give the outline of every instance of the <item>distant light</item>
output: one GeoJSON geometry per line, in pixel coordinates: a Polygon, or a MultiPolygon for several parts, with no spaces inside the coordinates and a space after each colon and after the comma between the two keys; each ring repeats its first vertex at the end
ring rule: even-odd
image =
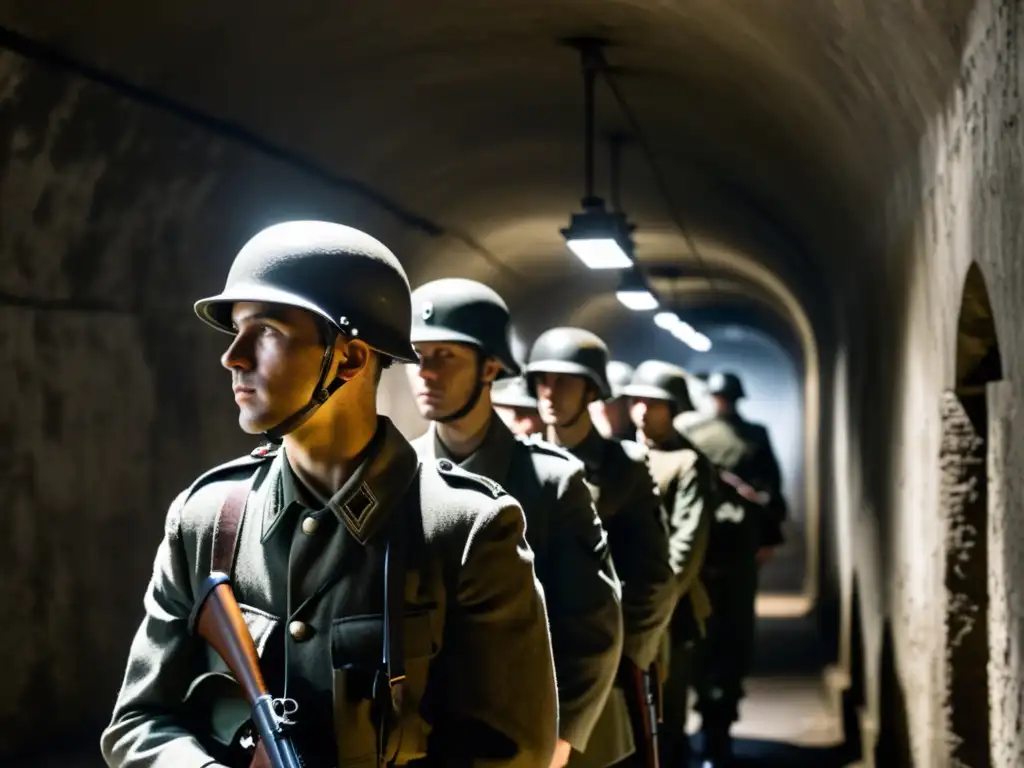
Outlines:
{"type": "Polygon", "coordinates": [[[654,323],[661,328],[670,331],[674,330],[681,322],[680,318],[673,312],[664,311],[657,313],[654,317],[654,323]]]}
{"type": "Polygon", "coordinates": [[[692,337],[688,342],[689,346],[697,352],[707,352],[711,350],[712,346],[711,340],[705,335],[696,331],[692,337]]]}
{"type": "Polygon", "coordinates": [[[690,347],[694,350],[700,352],[705,352],[710,351],[712,344],[709,338],[705,335],[696,331],[693,327],[684,321],[679,320],[674,326],[669,329],[673,336],[690,347]]]}
{"type": "Polygon", "coordinates": [[[728,325],[722,331],[722,338],[728,341],[737,342],[744,340],[747,334],[745,330],[742,327],[734,325],[728,325]]]}
{"type": "Polygon", "coordinates": [[[629,268],[633,262],[615,238],[576,238],[567,240],[567,246],[589,269],[596,270],[621,269],[629,268]]]}
{"type": "Polygon", "coordinates": [[[634,289],[620,290],[616,292],[616,298],[627,308],[634,311],[646,311],[657,309],[659,305],[657,298],[648,290],[638,288],[634,289]]]}

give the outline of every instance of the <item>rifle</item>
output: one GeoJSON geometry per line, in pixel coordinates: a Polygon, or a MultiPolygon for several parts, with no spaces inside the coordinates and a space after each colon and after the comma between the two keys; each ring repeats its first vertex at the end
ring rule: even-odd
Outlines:
{"type": "Polygon", "coordinates": [[[302,764],[287,732],[293,723],[275,709],[275,701],[268,691],[259,666],[258,654],[235,597],[228,576],[221,572],[213,571],[204,583],[193,608],[190,625],[193,631],[207,641],[223,660],[243,689],[252,709],[252,719],[267,757],[272,768],[302,768],[302,764]]]}
{"type": "Polygon", "coordinates": [[[646,670],[642,670],[625,657],[621,661],[621,670],[627,678],[626,683],[627,702],[633,726],[636,753],[641,759],[644,768],[660,768],[659,741],[658,724],[660,720],[659,709],[660,689],[655,664],[646,670]]]}

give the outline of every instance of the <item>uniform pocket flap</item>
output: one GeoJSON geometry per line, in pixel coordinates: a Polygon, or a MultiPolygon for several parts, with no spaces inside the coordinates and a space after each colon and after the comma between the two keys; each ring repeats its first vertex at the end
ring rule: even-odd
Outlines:
{"type": "MultiPolygon", "coordinates": [[[[341,669],[351,665],[367,668],[376,668],[382,660],[383,646],[383,614],[372,614],[334,619],[331,630],[333,664],[335,669],[341,669]]],[[[429,609],[413,609],[406,612],[403,621],[404,648],[405,658],[412,659],[430,656],[437,652],[429,609]]]]}

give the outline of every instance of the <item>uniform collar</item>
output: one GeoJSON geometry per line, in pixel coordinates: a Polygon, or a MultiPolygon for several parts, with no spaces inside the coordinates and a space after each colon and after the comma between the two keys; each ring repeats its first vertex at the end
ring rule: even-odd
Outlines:
{"type": "Polygon", "coordinates": [[[414,477],[419,464],[414,450],[388,418],[379,416],[377,431],[364,453],[364,458],[344,486],[328,500],[313,498],[312,492],[302,484],[289,465],[283,447],[275,459],[277,482],[271,483],[271,503],[264,505],[262,536],[264,542],[274,535],[293,509],[302,508],[328,510],[343,524],[360,544],[365,544],[376,531],[388,512],[403,495],[414,477]]]}
{"type": "Polygon", "coordinates": [[[677,431],[673,429],[668,439],[659,443],[653,441],[646,437],[642,430],[637,429],[635,438],[637,442],[649,448],[664,452],[669,452],[692,448],[692,444],[681,434],[677,431]]]}
{"type": "Polygon", "coordinates": [[[583,462],[587,469],[593,471],[600,467],[603,460],[606,440],[595,428],[591,428],[586,437],[576,446],[567,450],[583,462]]]}
{"type": "Polygon", "coordinates": [[[433,456],[441,458],[447,458],[459,464],[463,469],[488,478],[500,484],[505,482],[516,443],[516,438],[499,417],[492,413],[489,425],[483,441],[474,453],[460,460],[453,456],[441,440],[435,423],[431,423],[424,445],[433,450],[433,456]]]}

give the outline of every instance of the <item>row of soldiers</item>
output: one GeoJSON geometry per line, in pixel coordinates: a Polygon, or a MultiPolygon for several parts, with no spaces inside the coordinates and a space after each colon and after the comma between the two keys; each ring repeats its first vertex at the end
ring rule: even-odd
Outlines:
{"type": "MultiPolygon", "coordinates": [[[[506,432],[490,418],[492,407],[509,431],[536,447],[550,440],[584,463],[587,483],[609,537],[610,552],[623,584],[626,648],[618,669],[646,669],[650,658],[631,650],[630,637],[642,638],[666,616],[664,606],[637,601],[629,608],[633,588],[653,596],[670,570],[675,588],[660,593],[672,611],[661,643],[656,684],[663,685],[661,731],[653,748],[650,729],[643,729],[642,699],[611,700],[596,736],[572,764],[598,767],[616,764],[626,755],[656,748],[663,766],[688,765],[690,747],[685,731],[690,684],[698,691],[697,709],[702,716],[705,767],[725,766],[731,758],[730,728],[736,720],[752,650],[758,567],[782,541],[781,523],[785,515],[779,472],[766,430],[740,417],[735,405],[744,395],[739,377],[729,372],[707,376],[707,388],[716,405],[714,414],[698,414],[690,395],[691,378],[684,369],[665,361],[647,360],[635,368],[611,358],[604,340],[581,328],[554,328],[541,335],[530,349],[524,371],[514,361],[508,345],[510,318],[506,304],[494,290],[471,280],[452,278],[431,282],[413,292],[413,341],[426,353],[420,367],[410,369],[410,382],[419,402],[428,391],[446,395],[420,410],[432,423],[429,441],[437,454],[459,459],[464,467],[495,477],[487,461],[493,436],[506,432]],[[453,344],[475,351],[472,356],[500,361],[501,367],[458,385],[458,376],[430,364],[431,353],[455,354],[453,344]],[[459,434],[482,434],[480,445],[452,453],[445,440],[459,446],[459,434]],[[652,507],[667,532],[667,550],[661,549],[650,523],[652,507]],[[645,464],[654,480],[653,492],[641,467],[645,464]],[[475,409],[480,415],[476,421],[464,422],[475,409]]],[[[521,500],[524,479],[501,474],[501,483],[521,500]]],[[[536,508],[525,502],[528,539],[536,508]]],[[[549,541],[534,547],[546,552],[549,541]]]]}
{"type": "Polygon", "coordinates": [[[458,279],[437,280],[411,292],[403,267],[385,245],[358,230],[327,222],[287,222],[257,233],[236,256],[222,293],[195,303],[199,318],[232,337],[221,361],[230,373],[241,428],[268,441],[250,455],[208,471],[177,496],[168,513],[120,693],[100,746],[110,768],[267,766],[267,752],[254,734],[243,694],[218,655],[195,634],[196,597],[211,571],[230,575],[265,677],[307,766],[496,766],[542,768],[644,764],[684,765],[686,695],[692,680],[700,691],[711,765],[724,764],[752,627],[757,549],[778,543],[778,495],[697,443],[737,419],[707,419],[682,435],[672,421],[691,409],[684,371],[654,360],[643,364],[612,389],[607,346],[583,329],[555,328],[538,337],[522,370],[509,349],[509,312],[501,297],[481,283],[458,279]],[[417,407],[432,426],[411,444],[375,406],[382,371],[405,363],[417,407]],[[517,434],[494,414],[499,381],[521,382],[545,434],[517,434]],[[627,398],[640,442],[599,432],[591,413],[599,408],[610,425],[621,398],[627,398]],[[663,737],[658,755],[653,706],[664,684],[663,737]]]}

